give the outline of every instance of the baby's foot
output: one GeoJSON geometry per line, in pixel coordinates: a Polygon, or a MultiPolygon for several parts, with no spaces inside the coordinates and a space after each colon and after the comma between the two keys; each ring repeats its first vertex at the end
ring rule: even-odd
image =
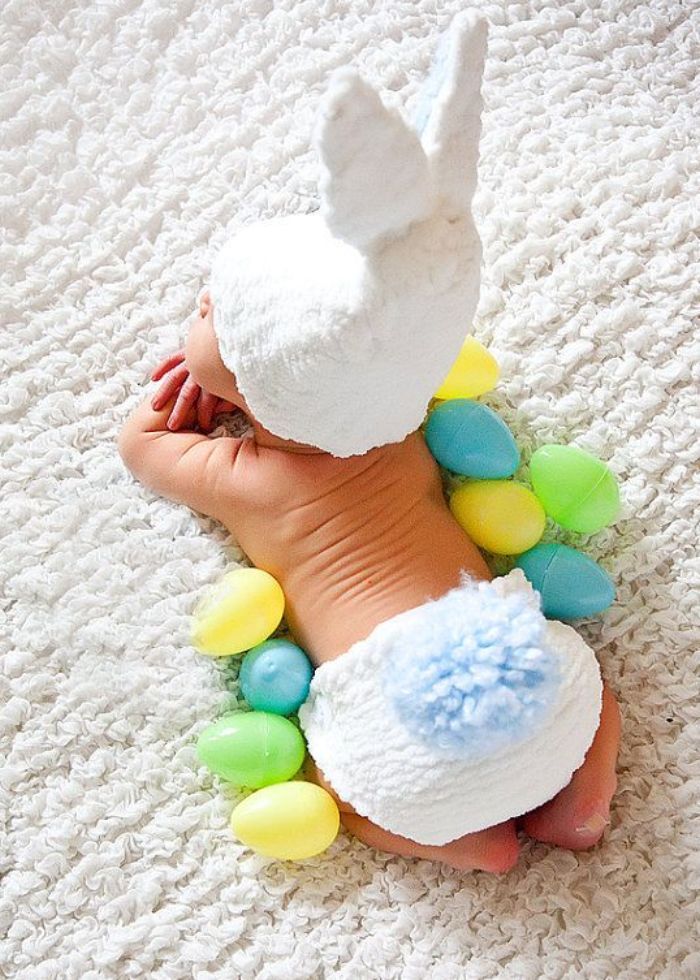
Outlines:
{"type": "Polygon", "coordinates": [[[440,846],[423,845],[401,836],[389,833],[366,818],[341,811],[341,821],[348,831],[373,848],[409,857],[420,858],[441,862],[459,870],[481,870],[497,873],[507,872],[517,863],[520,848],[515,829],[515,821],[511,820],[479,832],[472,833],[440,846]]]}
{"type": "Polygon", "coordinates": [[[534,839],[575,850],[582,850],[594,846],[600,839],[609,820],[610,801],[617,787],[616,760],[620,740],[621,724],[618,705],[610,689],[604,684],[600,725],[582,766],[574,774],[570,783],[553,799],[522,817],[518,821],[524,832],[534,839]]]}
{"type": "Polygon", "coordinates": [[[353,808],[339,798],[309,756],[305,766],[305,776],[311,781],[316,782],[329,792],[337,802],[342,823],[348,831],[373,848],[405,856],[438,861],[460,870],[483,870],[500,874],[509,870],[517,863],[520,846],[517,838],[514,819],[485,830],[469,834],[441,846],[420,844],[405,837],[390,833],[368,819],[357,814],[353,808]]]}

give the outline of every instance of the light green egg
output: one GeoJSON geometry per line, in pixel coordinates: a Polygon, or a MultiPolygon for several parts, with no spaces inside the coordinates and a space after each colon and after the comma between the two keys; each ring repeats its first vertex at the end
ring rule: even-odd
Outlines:
{"type": "Polygon", "coordinates": [[[566,529],[583,533],[593,533],[610,524],[615,520],[619,510],[619,490],[614,475],[603,461],[574,446],[546,445],[539,448],[533,455],[530,462],[530,475],[534,491],[545,511],[553,520],[566,529]]]}
{"type": "Polygon", "coordinates": [[[258,788],[291,779],[302,765],[305,753],[305,742],[299,729],[289,720],[279,715],[262,711],[228,713],[205,730],[200,736],[197,744],[197,752],[202,762],[214,773],[238,786],[258,788]]]}

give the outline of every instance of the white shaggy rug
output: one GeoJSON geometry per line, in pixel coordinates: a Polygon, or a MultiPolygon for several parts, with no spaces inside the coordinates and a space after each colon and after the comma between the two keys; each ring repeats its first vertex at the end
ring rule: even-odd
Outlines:
{"type": "Polygon", "coordinates": [[[240,555],[221,528],[146,492],[124,470],[113,443],[120,424],[145,392],[148,372],[161,355],[175,348],[226,228],[263,216],[314,207],[317,166],[308,148],[315,107],[330,69],[349,60],[410,111],[440,32],[464,2],[427,0],[41,0],[5,0],[0,13],[2,208],[0,361],[2,701],[0,973],[15,980],[131,978],[218,980],[407,980],[475,978],[694,978],[700,976],[698,936],[698,555],[698,318],[700,314],[698,72],[700,11],[693,0],[540,0],[479,3],[491,22],[477,216],[485,245],[484,285],[475,332],[501,359],[503,382],[486,401],[504,413],[525,453],[547,441],[573,442],[608,459],[623,485],[624,511],[616,526],[579,543],[610,570],[620,589],[615,608],[583,628],[622,704],[623,744],[612,824],[601,847],[581,855],[526,841],[518,867],[506,877],[458,872],[373,851],[343,833],[326,854],[295,867],[258,858],[234,842],[226,827],[236,792],[222,793],[195,761],[194,737],[236,698],[235,672],[198,657],[188,646],[188,616],[200,592],[240,555]]]}

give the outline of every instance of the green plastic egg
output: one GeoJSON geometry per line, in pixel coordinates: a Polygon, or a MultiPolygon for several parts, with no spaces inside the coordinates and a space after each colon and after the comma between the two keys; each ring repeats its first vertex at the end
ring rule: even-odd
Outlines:
{"type": "Polygon", "coordinates": [[[257,788],[289,780],[299,769],[305,757],[305,744],[302,734],[291,721],[279,715],[261,711],[231,713],[224,716],[200,735],[197,745],[197,752],[202,762],[214,773],[238,786],[257,788]]]}
{"type": "Polygon", "coordinates": [[[593,533],[610,524],[615,520],[619,510],[619,490],[614,476],[606,464],[596,457],[574,446],[546,445],[539,448],[533,455],[530,462],[530,475],[534,491],[549,516],[564,528],[583,533],[593,533]]]}
{"type": "Polygon", "coordinates": [[[320,853],[332,843],[338,833],[340,821],[337,804],[327,791],[313,783],[295,780],[260,789],[245,799],[234,809],[231,819],[231,829],[236,837],[259,854],[285,860],[302,860],[320,853]]]}

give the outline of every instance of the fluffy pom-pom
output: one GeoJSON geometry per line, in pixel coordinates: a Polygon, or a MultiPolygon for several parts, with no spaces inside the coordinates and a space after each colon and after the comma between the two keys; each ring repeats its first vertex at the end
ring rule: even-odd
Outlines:
{"type": "Polygon", "coordinates": [[[438,604],[422,606],[422,616],[415,619],[415,643],[398,651],[384,665],[382,681],[385,693],[402,721],[419,738],[450,755],[469,759],[488,754],[525,739],[552,706],[559,686],[560,676],[557,656],[545,646],[546,621],[530,593],[499,594],[489,583],[478,583],[471,592],[453,591],[438,604]]]}

